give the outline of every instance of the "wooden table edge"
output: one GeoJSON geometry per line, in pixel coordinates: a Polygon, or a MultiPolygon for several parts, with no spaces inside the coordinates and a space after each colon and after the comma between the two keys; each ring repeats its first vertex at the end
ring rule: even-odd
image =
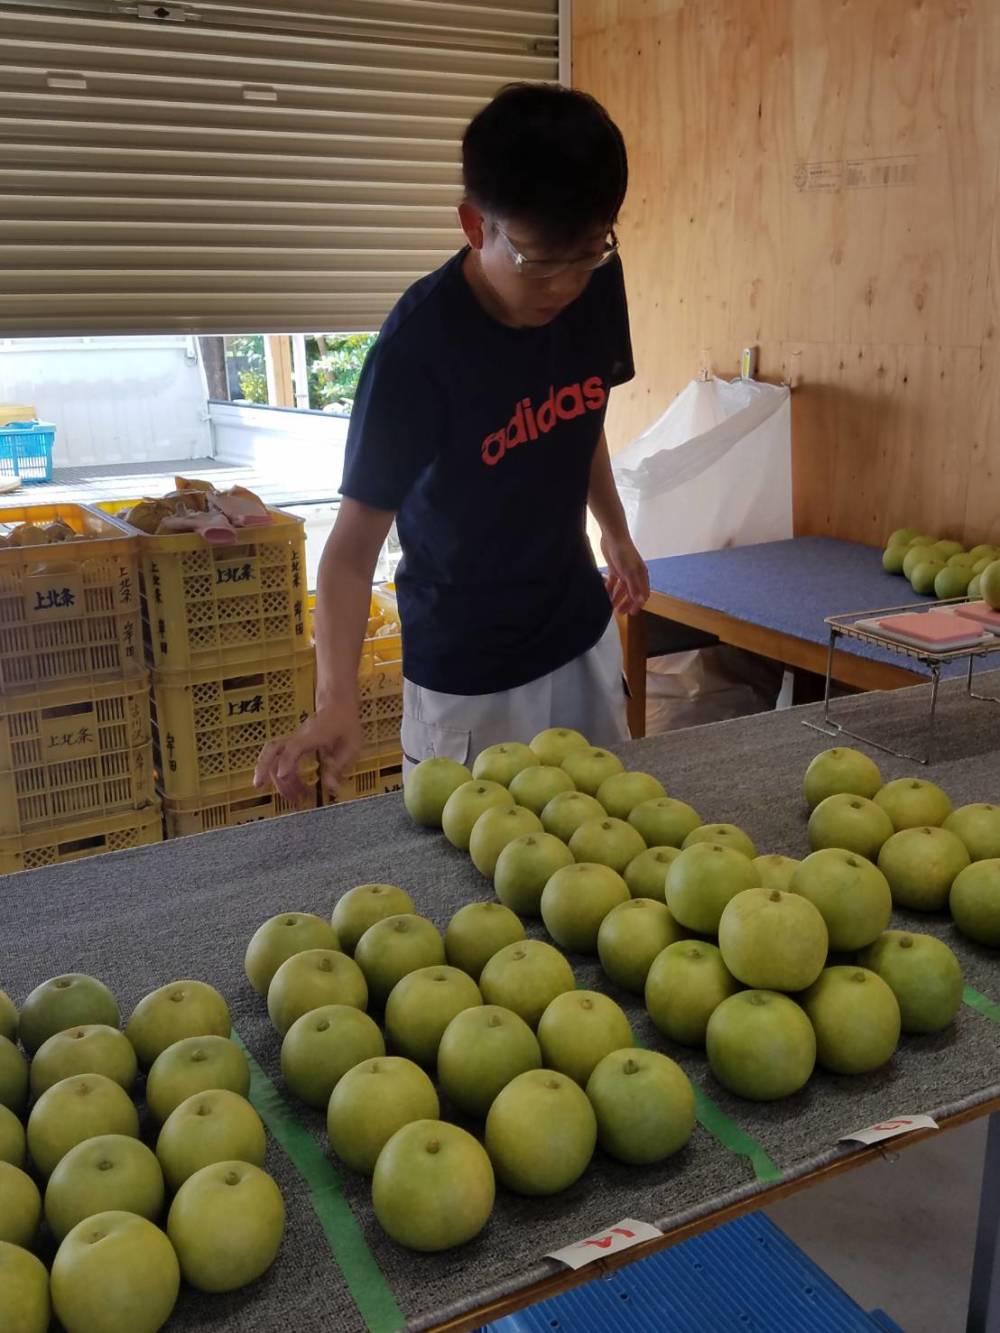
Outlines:
{"type": "Polygon", "coordinates": [[[509,1295],[495,1299],[474,1310],[428,1327],[430,1333],[468,1333],[504,1316],[567,1291],[734,1219],[767,1206],[821,1182],[923,1141],[935,1135],[1000,1111],[1000,1095],[939,1120],[937,1129],[919,1130],[875,1145],[865,1146],[790,1180],[778,1182],[716,1210],[672,1228],[661,1236],[606,1258],[599,1258],[579,1270],[565,1269],[509,1295]]]}

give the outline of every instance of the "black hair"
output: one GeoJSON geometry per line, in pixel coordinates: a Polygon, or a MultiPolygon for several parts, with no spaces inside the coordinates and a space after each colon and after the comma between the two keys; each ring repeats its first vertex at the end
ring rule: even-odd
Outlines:
{"type": "Polygon", "coordinates": [[[570,244],[596,228],[613,226],[625,196],[628,176],[627,156],[623,135],[600,103],[588,94],[553,84],[515,83],[507,86],[467,125],[462,144],[463,179],[467,196],[481,209],[502,219],[515,219],[533,225],[549,243],[570,244]]]}

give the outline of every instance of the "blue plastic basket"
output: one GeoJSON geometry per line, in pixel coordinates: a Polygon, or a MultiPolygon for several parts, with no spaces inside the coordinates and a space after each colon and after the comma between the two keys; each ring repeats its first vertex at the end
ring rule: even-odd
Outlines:
{"type": "Polygon", "coordinates": [[[735,1220],[582,1286],[491,1323],[477,1333],[709,1333],[896,1333],[903,1332],[882,1310],[866,1313],[767,1217],[759,1212],[735,1220]]]}
{"type": "Polygon", "coordinates": [[[0,429],[0,480],[16,478],[25,484],[47,482],[52,480],[52,456],[56,430],[54,424],[35,421],[27,422],[9,422],[0,429]]]}

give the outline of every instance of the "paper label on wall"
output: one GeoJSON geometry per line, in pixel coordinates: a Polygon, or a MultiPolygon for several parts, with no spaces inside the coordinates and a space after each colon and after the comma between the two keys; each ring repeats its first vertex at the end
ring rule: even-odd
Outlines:
{"type": "Polygon", "coordinates": [[[911,186],[917,182],[917,157],[913,155],[899,155],[891,157],[846,160],[845,164],[844,181],[847,188],[862,189],[911,186]]]}
{"type": "Polygon", "coordinates": [[[866,189],[913,186],[917,179],[918,158],[913,154],[887,157],[796,163],[793,169],[793,183],[797,191],[839,191],[843,189],[866,189]]]}
{"type": "Polygon", "coordinates": [[[638,1244],[657,1238],[663,1234],[656,1226],[633,1219],[627,1218],[601,1232],[546,1255],[576,1270],[597,1259],[614,1254],[638,1244]]]}
{"type": "Polygon", "coordinates": [[[879,1123],[849,1134],[842,1135],[840,1141],[854,1141],[869,1145],[921,1129],[938,1129],[937,1123],[930,1115],[919,1115],[891,1117],[879,1123]]]}
{"type": "Polygon", "coordinates": [[[796,189],[803,191],[817,190],[836,191],[842,187],[844,172],[844,161],[828,161],[826,162],[802,162],[795,164],[793,178],[796,189]]]}

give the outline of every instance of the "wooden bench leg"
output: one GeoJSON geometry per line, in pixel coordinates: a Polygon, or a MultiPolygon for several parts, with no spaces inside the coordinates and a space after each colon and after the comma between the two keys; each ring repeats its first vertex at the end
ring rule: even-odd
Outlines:
{"type": "Polygon", "coordinates": [[[645,736],[647,648],[647,632],[643,614],[617,618],[622,642],[625,674],[630,693],[627,710],[628,723],[632,738],[637,739],[645,736]]]}

